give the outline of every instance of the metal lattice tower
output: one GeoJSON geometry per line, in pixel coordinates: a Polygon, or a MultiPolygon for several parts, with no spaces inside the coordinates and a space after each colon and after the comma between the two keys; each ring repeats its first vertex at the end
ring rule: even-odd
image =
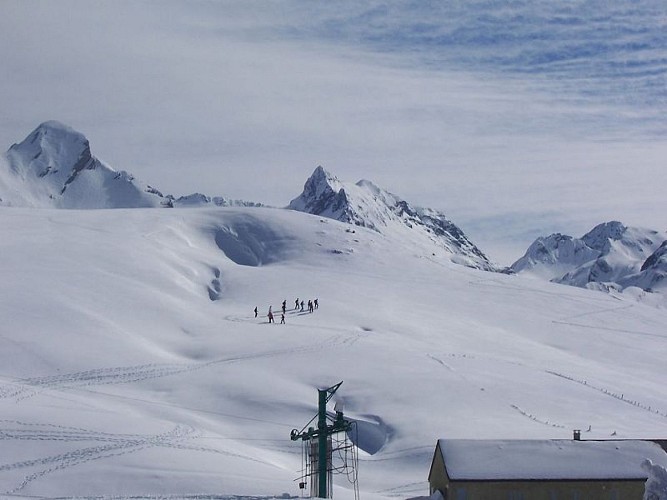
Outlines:
{"type": "Polygon", "coordinates": [[[317,498],[330,498],[332,489],[328,479],[333,470],[332,457],[333,445],[333,436],[341,432],[346,433],[352,428],[354,423],[344,418],[342,411],[336,410],[336,417],[328,424],[326,406],[341,385],[342,381],[333,386],[325,389],[318,389],[318,402],[317,429],[310,427],[305,431],[305,427],[300,431],[293,429],[290,436],[293,441],[302,440],[310,451],[309,457],[313,455],[316,442],[317,459],[311,459],[311,463],[316,464],[316,470],[310,471],[312,484],[317,486],[317,498]]]}

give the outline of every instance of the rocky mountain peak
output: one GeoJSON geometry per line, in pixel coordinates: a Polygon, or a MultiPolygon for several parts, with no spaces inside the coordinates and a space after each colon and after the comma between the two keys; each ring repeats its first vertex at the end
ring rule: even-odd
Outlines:
{"type": "Polygon", "coordinates": [[[575,238],[558,233],[539,238],[530,246],[525,255],[515,262],[510,268],[516,272],[529,272],[558,283],[607,290],[636,286],[645,290],[652,288],[661,280],[667,270],[667,262],[661,263],[663,254],[660,250],[667,234],[652,230],[626,226],[617,221],[601,223],[580,238],[575,238]]]}
{"type": "Polygon", "coordinates": [[[41,124],[21,142],[10,147],[6,154],[10,172],[0,172],[3,177],[3,184],[11,187],[9,196],[2,196],[4,204],[20,206],[67,208],[127,208],[160,206],[164,200],[157,190],[142,185],[136,181],[132,175],[124,171],[116,171],[99,160],[92,154],[89,141],[83,134],[57,121],[48,121],[41,124]]]}
{"type": "Polygon", "coordinates": [[[610,242],[620,240],[627,231],[627,227],[620,222],[616,221],[611,221],[600,224],[595,227],[581,238],[584,243],[589,247],[602,252],[608,251],[610,242]]]}
{"type": "Polygon", "coordinates": [[[649,256],[643,264],[640,270],[643,272],[662,264],[667,271],[667,241],[666,239],[654,253],[649,256]]]}
{"type": "Polygon", "coordinates": [[[305,183],[303,191],[299,196],[291,201],[287,208],[325,217],[371,229],[383,234],[401,234],[407,239],[427,241],[428,244],[452,254],[452,260],[473,267],[490,270],[497,270],[488,259],[465,235],[461,230],[441,213],[435,210],[412,206],[404,200],[367,180],[360,180],[356,184],[341,181],[319,165],[305,183]]]}
{"type": "Polygon", "coordinates": [[[95,168],[97,160],[91,154],[89,142],[84,135],[57,121],[48,121],[41,124],[20,143],[12,145],[7,153],[11,168],[18,174],[24,178],[33,177],[41,178],[48,177],[48,181],[55,186],[59,186],[61,192],[65,190],[67,186],[80,171],[86,168],[95,168]]]}

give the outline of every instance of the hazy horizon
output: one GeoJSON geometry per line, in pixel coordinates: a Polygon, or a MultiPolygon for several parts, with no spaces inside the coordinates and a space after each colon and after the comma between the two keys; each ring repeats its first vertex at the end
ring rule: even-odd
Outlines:
{"type": "Polygon", "coordinates": [[[125,170],[165,192],[180,195],[199,192],[283,206],[299,194],[306,179],[318,164],[345,180],[368,179],[415,204],[442,210],[493,259],[504,264],[519,257],[535,237],[557,231],[579,236],[600,222],[618,219],[626,224],[665,229],[664,165],[667,100],[666,7],[659,2],[502,2],[495,0],[443,4],[366,2],[315,3],[309,2],[89,2],[70,0],[57,3],[7,0],[0,21],[0,95],[5,120],[0,123],[0,150],[20,141],[41,122],[56,119],[86,134],[94,154],[116,170],[125,170]]]}

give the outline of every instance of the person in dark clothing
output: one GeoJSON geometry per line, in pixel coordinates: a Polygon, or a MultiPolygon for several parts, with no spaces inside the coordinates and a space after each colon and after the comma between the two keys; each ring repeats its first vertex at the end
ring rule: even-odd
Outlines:
{"type": "Polygon", "coordinates": [[[298,297],[295,301],[295,308],[293,309],[297,310],[299,307],[299,299],[298,297]]]}
{"type": "Polygon", "coordinates": [[[283,314],[285,313],[281,314],[281,322],[279,323],[284,324],[285,324],[285,314],[283,314]]]}
{"type": "Polygon", "coordinates": [[[257,318],[258,314],[258,309],[256,306],[254,309],[254,317],[257,318]]]}
{"type": "Polygon", "coordinates": [[[308,309],[311,314],[313,311],[313,304],[312,300],[309,300],[308,303],[308,309]]]}
{"type": "Polygon", "coordinates": [[[273,314],[271,310],[270,309],[268,315],[269,323],[274,323],[274,318],[273,314]]]}
{"type": "Polygon", "coordinates": [[[303,312],[304,310],[304,302],[305,301],[301,300],[300,305],[300,311],[303,312]]]}
{"type": "Polygon", "coordinates": [[[318,309],[319,305],[318,303],[318,299],[316,297],[314,300],[314,308],[317,309],[318,309]]]}

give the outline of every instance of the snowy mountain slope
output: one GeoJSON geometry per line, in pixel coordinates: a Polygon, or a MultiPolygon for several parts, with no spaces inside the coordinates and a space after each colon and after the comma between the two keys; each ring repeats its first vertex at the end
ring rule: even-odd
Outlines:
{"type": "Polygon", "coordinates": [[[10,170],[4,174],[6,186],[11,186],[11,190],[0,196],[5,204],[44,207],[71,208],[108,208],[161,206],[165,201],[158,192],[139,186],[131,175],[124,171],[116,172],[92,155],[89,142],[83,135],[56,121],[41,123],[22,143],[12,145],[6,154],[10,170]]]}
{"type": "Polygon", "coordinates": [[[619,284],[624,288],[632,286],[640,288],[649,291],[661,291],[664,293],[667,289],[667,280],[664,279],[667,277],[667,241],[666,239],[654,253],[650,255],[642,265],[638,273],[628,275],[619,280],[619,284]]]}
{"type": "Polygon", "coordinates": [[[319,165],[305,184],[303,192],[289,204],[288,208],[372,229],[380,233],[398,232],[413,240],[429,241],[437,248],[451,254],[453,261],[472,267],[488,270],[498,270],[488,259],[465,235],[457,226],[446,218],[444,214],[431,209],[414,207],[398,197],[380,188],[368,180],[361,180],[355,184],[342,182],[319,165]]]}
{"type": "Polygon", "coordinates": [[[138,181],[130,174],[124,171],[116,171],[92,155],[89,142],[84,135],[57,121],[48,121],[41,124],[23,141],[10,147],[4,158],[6,165],[0,164],[0,205],[30,207],[79,209],[206,206],[212,204],[219,206],[253,206],[257,204],[237,200],[194,194],[177,198],[170,195],[164,196],[159,190],[138,181]]]}
{"type": "Polygon", "coordinates": [[[557,278],[570,271],[595,259],[600,255],[600,251],[589,247],[580,239],[558,233],[544,237],[540,237],[533,242],[524,255],[510,267],[516,272],[529,271],[544,278],[551,279],[557,278]]]}
{"type": "MultiPolygon", "coordinates": [[[[572,428],[582,429],[584,438],[664,437],[667,421],[664,351],[667,311],[625,298],[454,265],[444,256],[432,256],[432,243],[422,239],[409,249],[401,233],[383,234],[359,226],[352,234],[348,224],[287,210],[230,208],[175,210],[61,211],[0,208],[0,272],[4,279],[0,292],[0,411],[0,494],[48,497],[97,496],[131,497],[203,495],[299,495],[296,479],[302,466],[300,445],[289,440],[290,430],[303,428],[317,411],[317,390],[344,381],[336,397],[345,403],[346,416],[360,421],[359,480],[362,498],[383,499],[427,494],[428,469],[437,438],[570,438],[572,428]],[[311,315],[288,308],[285,325],[268,325],[265,315],[270,304],[276,312],[284,298],[291,307],[296,298],[319,298],[320,308],[311,315]],[[262,312],[256,320],[251,312],[256,304],[262,312]]],[[[351,487],[344,476],[335,476],[335,498],[353,498],[351,487]]]]}
{"type": "Polygon", "coordinates": [[[667,237],[667,232],[625,226],[619,222],[614,221],[598,225],[580,239],[560,234],[555,234],[536,240],[522,257],[510,267],[516,272],[526,272],[546,278],[559,283],[582,287],[614,287],[639,286],[640,281],[633,281],[628,278],[639,273],[644,263],[667,237]]]}

